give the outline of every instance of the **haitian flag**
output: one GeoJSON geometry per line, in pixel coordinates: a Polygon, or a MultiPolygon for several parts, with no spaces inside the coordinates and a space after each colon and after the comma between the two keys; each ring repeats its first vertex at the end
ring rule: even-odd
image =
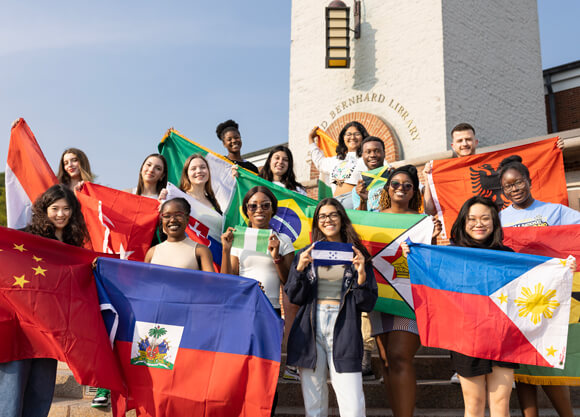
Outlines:
{"type": "Polygon", "coordinates": [[[286,234],[292,241],[295,249],[301,249],[310,243],[311,215],[309,217],[306,213],[307,208],[311,206],[314,208],[317,204],[317,201],[308,197],[275,184],[257,176],[244,169],[239,169],[235,190],[231,202],[225,215],[224,223],[224,231],[228,227],[247,226],[248,220],[242,210],[242,201],[247,192],[254,186],[264,186],[270,189],[278,201],[278,206],[277,211],[270,221],[270,228],[280,234],[286,234]]]}
{"type": "Polygon", "coordinates": [[[567,260],[495,250],[408,243],[411,250],[408,259],[417,322],[422,344],[426,346],[449,349],[469,356],[486,359],[550,367],[563,368],[566,355],[572,281],[572,273],[567,264],[567,260]]]}
{"type": "Polygon", "coordinates": [[[91,183],[84,183],[82,189],[76,192],[89,233],[92,247],[95,251],[120,255],[121,259],[129,259],[143,261],[146,253],[150,246],[158,223],[159,215],[158,210],[159,202],[154,199],[137,195],[91,183]]]}
{"type": "Polygon", "coordinates": [[[97,254],[91,251],[27,233],[0,227],[0,332],[2,339],[0,346],[0,362],[4,362],[34,358],[51,358],[67,363],[77,381],[81,384],[123,391],[124,385],[100,312],[96,288],[92,273],[92,263],[97,254]]]}
{"type": "Polygon", "coordinates": [[[283,323],[260,288],[258,281],[235,276],[112,259],[99,258],[94,272],[102,302],[116,312],[118,321],[115,348],[129,391],[128,404],[124,395],[117,395],[113,408],[115,415],[124,415],[125,409],[137,408],[137,416],[270,416],[279,372],[283,323]]]}
{"type": "MultiPolygon", "coordinates": [[[[223,212],[229,203],[235,186],[235,180],[231,173],[231,169],[234,164],[225,157],[187,138],[171,127],[162,139],[158,146],[159,153],[163,155],[166,159],[168,164],[168,181],[174,184],[180,184],[181,174],[186,159],[193,154],[201,154],[208,162],[211,174],[211,183],[215,196],[223,212]]],[[[243,171],[250,172],[239,166],[238,171],[243,171]]]]}
{"type": "Polygon", "coordinates": [[[43,153],[34,135],[24,119],[20,118],[11,130],[5,178],[6,190],[6,201],[7,223],[9,227],[17,229],[24,228],[31,219],[31,208],[36,199],[50,187],[58,183],[57,179],[45,158],[43,153]]]}
{"type": "MultiPolygon", "coordinates": [[[[539,385],[567,385],[580,386],[580,273],[578,268],[573,277],[571,306],[565,366],[563,370],[528,365],[520,367],[515,373],[515,381],[539,385]]],[[[566,225],[564,226],[530,227],[512,227],[504,228],[504,244],[519,252],[554,257],[566,257],[570,254],[580,261],[580,225],[566,225]]]]}
{"type": "Polygon", "coordinates": [[[510,203],[503,194],[499,180],[499,163],[505,158],[512,155],[519,155],[530,172],[531,182],[531,191],[534,197],[541,201],[568,205],[568,197],[564,169],[562,151],[556,147],[557,137],[529,144],[497,151],[463,157],[432,161],[432,173],[428,175],[429,187],[443,227],[442,237],[447,237],[463,203],[469,198],[475,195],[491,198],[501,208],[506,207],[510,203]]]}

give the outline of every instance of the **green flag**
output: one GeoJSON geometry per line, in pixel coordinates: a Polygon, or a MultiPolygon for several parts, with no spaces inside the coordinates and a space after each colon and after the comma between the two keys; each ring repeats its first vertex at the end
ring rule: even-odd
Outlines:
{"type": "Polygon", "coordinates": [[[326,198],[330,198],[333,197],[332,189],[327,184],[320,180],[318,180],[318,201],[320,201],[326,198]]]}
{"type": "MultiPolygon", "coordinates": [[[[179,187],[183,166],[187,158],[193,154],[200,154],[208,161],[211,177],[212,188],[217,199],[222,209],[228,206],[235,184],[235,180],[231,174],[231,168],[233,164],[225,157],[214,152],[191,140],[182,135],[174,129],[169,129],[166,134],[158,145],[159,153],[163,155],[166,159],[168,164],[168,181],[179,187]]],[[[238,168],[240,172],[244,168],[238,168]]]]}
{"type": "Polygon", "coordinates": [[[236,184],[236,187],[232,196],[231,203],[225,215],[225,224],[224,229],[228,227],[247,226],[247,220],[242,211],[242,201],[247,192],[254,186],[264,186],[270,189],[278,201],[278,208],[276,213],[270,222],[270,227],[278,233],[286,234],[292,241],[295,249],[300,249],[310,243],[310,218],[305,215],[306,208],[310,206],[316,206],[317,201],[305,196],[272,183],[253,174],[244,169],[240,169],[236,184]]]}
{"type": "Polygon", "coordinates": [[[258,252],[267,254],[269,241],[272,231],[271,229],[263,229],[249,228],[241,226],[237,226],[234,232],[233,231],[234,238],[232,246],[236,248],[258,252]]]}

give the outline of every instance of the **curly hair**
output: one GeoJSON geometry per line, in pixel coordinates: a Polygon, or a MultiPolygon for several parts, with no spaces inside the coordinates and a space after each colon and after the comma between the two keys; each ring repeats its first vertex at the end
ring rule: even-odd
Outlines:
{"type": "Polygon", "coordinates": [[[149,158],[155,157],[161,160],[163,165],[163,175],[158,181],[156,185],[156,191],[158,195],[164,187],[166,188],[168,180],[167,162],[164,156],[158,153],[154,153],[147,156],[144,160],[139,170],[139,177],[138,184],[136,192],[137,195],[142,195],[144,187],[144,181],[142,177],[142,173],[143,167],[149,158]]]}
{"type": "MultiPolygon", "coordinates": [[[[346,145],[344,139],[346,132],[349,128],[354,126],[361,134],[363,140],[370,135],[369,134],[365,127],[360,123],[356,121],[353,121],[346,124],[343,128],[339,134],[338,143],[336,149],[337,159],[344,160],[346,157],[348,150],[346,145]]],[[[362,153],[362,149],[360,145],[356,153],[357,157],[361,157],[362,153]]]]}
{"type": "Polygon", "coordinates": [[[531,179],[529,171],[527,167],[523,163],[522,158],[518,155],[512,155],[505,158],[500,162],[499,166],[500,174],[499,178],[501,184],[501,181],[506,172],[511,169],[518,171],[531,185],[531,179]]]}
{"type": "Polygon", "coordinates": [[[89,240],[89,236],[84,218],[81,211],[81,207],[73,192],[65,184],[58,184],[51,187],[36,200],[32,207],[32,219],[25,229],[25,231],[40,236],[53,239],[57,239],[55,232],[56,228],[48,217],[47,212],[48,208],[58,200],[65,199],[71,210],[71,215],[68,222],[63,230],[63,242],[75,246],[81,247],[89,240]]]}
{"type": "Polygon", "coordinates": [[[335,207],[341,218],[341,225],[340,232],[341,242],[346,243],[350,243],[359,250],[360,250],[364,257],[366,262],[369,262],[371,258],[368,250],[364,247],[347,214],[344,208],[340,202],[334,198],[325,198],[318,203],[315,210],[312,221],[312,233],[311,231],[312,242],[327,240],[326,237],[319,227],[319,213],[322,206],[331,205],[335,207]]]}
{"type": "Polygon", "coordinates": [[[219,124],[216,129],[216,133],[218,138],[223,142],[225,134],[229,131],[235,131],[239,133],[239,125],[235,121],[230,119],[226,121],[219,124]]]}
{"type": "Polygon", "coordinates": [[[188,171],[190,163],[195,159],[200,159],[206,164],[208,171],[208,179],[204,187],[205,196],[210,202],[216,211],[221,215],[223,214],[220,206],[215,196],[211,183],[211,172],[210,167],[206,159],[200,154],[192,154],[185,162],[182,171],[179,188],[183,191],[186,192],[190,190],[192,186],[188,175],[188,171]]]}
{"type": "Polygon", "coordinates": [[[94,181],[95,176],[92,172],[88,158],[85,153],[81,150],[76,148],[68,148],[62,153],[59,164],[59,168],[57,176],[59,182],[63,184],[70,185],[71,181],[71,178],[69,174],[65,169],[64,164],[64,156],[69,153],[74,154],[78,158],[79,162],[79,167],[81,174],[81,179],[86,182],[90,182],[94,181]]]}
{"type": "Polygon", "coordinates": [[[409,202],[408,208],[417,212],[422,208],[422,197],[419,188],[419,181],[416,168],[412,165],[405,165],[392,171],[381,193],[379,204],[379,209],[382,211],[391,207],[391,200],[388,192],[392,179],[396,174],[403,173],[407,175],[413,184],[413,195],[409,202]]]}
{"type": "Polygon", "coordinates": [[[293,165],[293,157],[291,152],[289,148],[283,145],[279,145],[271,150],[263,167],[260,172],[260,177],[265,179],[271,182],[275,179],[270,166],[273,155],[278,152],[283,151],[286,155],[288,159],[288,168],[286,172],[282,176],[281,181],[287,189],[291,190],[296,191],[299,187],[304,188],[300,183],[296,181],[293,165]]]}

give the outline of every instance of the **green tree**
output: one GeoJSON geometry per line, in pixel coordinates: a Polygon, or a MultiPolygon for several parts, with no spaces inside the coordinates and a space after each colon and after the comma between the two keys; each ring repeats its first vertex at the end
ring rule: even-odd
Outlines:
{"type": "Polygon", "coordinates": [[[5,173],[0,173],[0,225],[2,226],[6,226],[7,224],[6,204],[5,187],[5,173]]]}

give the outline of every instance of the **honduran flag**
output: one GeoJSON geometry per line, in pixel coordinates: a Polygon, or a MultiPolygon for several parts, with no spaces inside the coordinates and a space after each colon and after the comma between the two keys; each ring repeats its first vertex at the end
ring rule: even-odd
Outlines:
{"type": "Polygon", "coordinates": [[[113,408],[115,415],[123,415],[126,409],[136,408],[138,416],[269,416],[273,402],[279,372],[283,323],[260,288],[258,281],[235,276],[182,269],[122,260],[99,258],[95,270],[101,303],[117,314],[117,332],[114,346],[129,392],[129,398],[116,394],[113,408]]]}
{"type": "Polygon", "coordinates": [[[448,349],[473,357],[517,363],[559,368],[564,367],[572,285],[572,272],[567,264],[568,260],[493,250],[418,244],[410,243],[411,250],[408,260],[416,316],[422,345],[448,349]]]}
{"type": "Polygon", "coordinates": [[[323,266],[327,266],[345,264],[351,264],[354,256],[353,245],[349,243],[320,241],[314,243],[314,247],[311,253],[313,261],[314,267],[323,266]]]}
{"type": "Polygon", "coordinates": [[[20,118],[16,124],[12,127],[5,175],[7,222],[8,227],[18,229],[25,227],[31,218],[31,207],[35,200],[51,186],[58,183],[57,179],[45,158],[43,153],[34,136],[24,119],[20,118]]]}

